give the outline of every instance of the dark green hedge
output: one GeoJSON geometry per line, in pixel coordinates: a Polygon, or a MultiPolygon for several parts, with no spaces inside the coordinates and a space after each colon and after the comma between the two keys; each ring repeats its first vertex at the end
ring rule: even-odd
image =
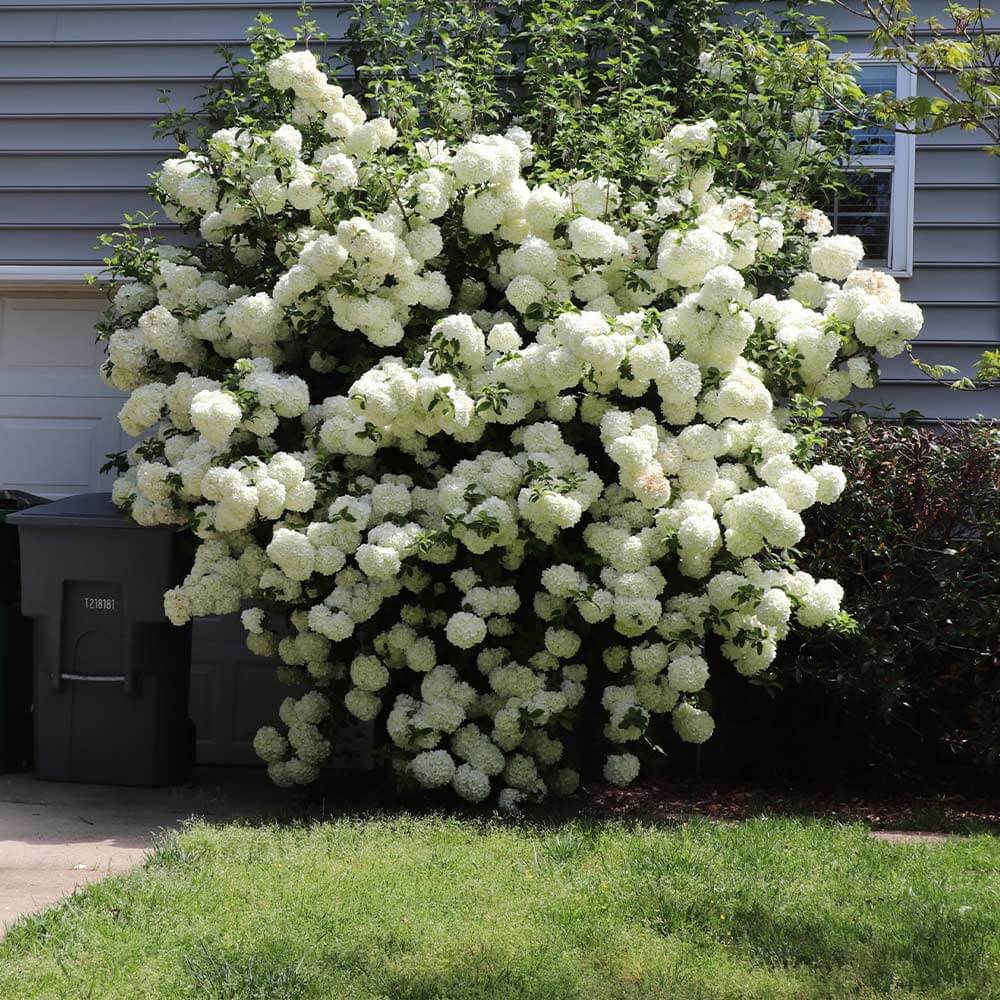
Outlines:
{"type": "Polygon", "coordinates": [[[835,577],[845,588],[844,606],[858,622],[856,634],[794,633],[779,649],[773,684],[749,689],[718,671],[711,684],[719,729],[700,754],[703,776],[734,779],[795,778],[812,781],[872,779],[876,782],[974,783],[1000,775],[1000,422],[983,421],[931,427],[905,423],[871,422],[856,416],[827,430],[820,458],[842,465],[849,484],[838,504],[809,510],[807,539],[800,551],[800,567],[818,577],[835,577]]]}

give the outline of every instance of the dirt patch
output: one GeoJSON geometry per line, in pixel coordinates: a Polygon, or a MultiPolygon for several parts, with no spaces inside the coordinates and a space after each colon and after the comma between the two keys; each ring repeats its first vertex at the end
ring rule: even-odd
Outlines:
{"type": "Polygon", "coordinates": [[[675,783],[664,780],[644,783],[622,789],[609,786],[590,789],[583,801],[584,810],[612,817],[643,816],[660,821],[681,820],[695,815],[722,821],[735,821],[761,815],[793,815],[864,823],[879,831],[906,833],[918,838],[942,837],[946,833],[1000,832],[1000,797],[973,797],[956,794],[898,790],[858,793],[856,789],[828,788],[782,788],[741,785],[718,785],[675,783]]]}
{"type": "Polygon", "coordinates": [[[871,836],[875,839],[894,844],[929,843],[939,843],[948,840],[950,835],[938,832],[916,831],[898,831],[876,830],[871,832],[871,836]]]}

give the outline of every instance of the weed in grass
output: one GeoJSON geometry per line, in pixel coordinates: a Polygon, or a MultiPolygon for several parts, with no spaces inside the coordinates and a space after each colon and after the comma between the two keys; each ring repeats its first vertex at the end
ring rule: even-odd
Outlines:
{"type": "Polygon", "coordinates": [[[177,869],[189,867],[197,862],[203,853],[202,848],[190,844],[175,832],[162,831],[154,836],[152,848],[146,859],[145,864],[147,868],[177,869]]]}
{"type": "Polygon", "coordinates": [[[292,964],[282,964],[263,956],[245,956],[231,953],[217,946],[212,947],[202,942],[186,963],[190,984],[199,1000],[297,1000],[306,996],[308,982],[302,971],[302,961],[292,964]]]}

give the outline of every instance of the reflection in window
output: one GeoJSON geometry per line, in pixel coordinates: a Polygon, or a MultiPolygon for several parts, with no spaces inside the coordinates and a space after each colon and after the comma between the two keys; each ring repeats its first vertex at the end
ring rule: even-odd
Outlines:
{"type": "MultiPolygon", "coordinates": [[[[855,130],[853,149],[855,156],[892,156],[895,151],[895,131],[891,128],[881,128],[873,124],[855,130]]],[[[858,82],[862,90],[867,94],[872,95],[890,92],[895,96],[897,92],[897,66],[893,64],[874,64],[870,63],[860,66],[858,82]]]]}

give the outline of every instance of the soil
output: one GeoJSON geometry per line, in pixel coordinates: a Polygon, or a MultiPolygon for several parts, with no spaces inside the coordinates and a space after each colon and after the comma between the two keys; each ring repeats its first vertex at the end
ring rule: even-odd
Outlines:
{"type": "Polygon", "coordinates": [[[832,787],[764,787],[746,784],[686,784],[663,780],[637,784],[624,789],[611,786],[596,787],[582,794],[582,811],[610,818],[636,817],[660,821],[677,821],[699,816],[720,821],[735,821],[763,815],[791,815],[863,823],[875,830],[931,834],[985,832],[1000,833],[1000,795],[979,796],[922,790],[892,790],[859,794],[857,789],[832,787]]]}

